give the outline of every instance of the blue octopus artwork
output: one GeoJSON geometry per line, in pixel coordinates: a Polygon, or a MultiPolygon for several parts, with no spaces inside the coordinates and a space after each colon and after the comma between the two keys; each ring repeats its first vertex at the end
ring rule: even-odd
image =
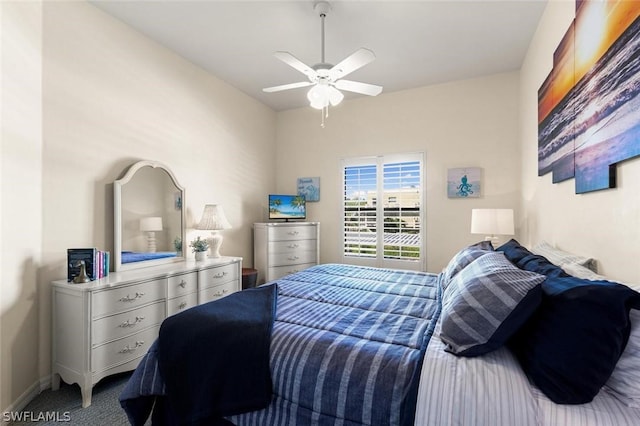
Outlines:
{"type": "Polygon", "coordinates": [[[457,195],[463,197],[467,197],[475,192],[472,189],[473,185],[469,183],[468,184],[468,179],[466,174],[462,176],[460,185],[459,185],[455,188],[459,191],[457,191],[457,195]]]}

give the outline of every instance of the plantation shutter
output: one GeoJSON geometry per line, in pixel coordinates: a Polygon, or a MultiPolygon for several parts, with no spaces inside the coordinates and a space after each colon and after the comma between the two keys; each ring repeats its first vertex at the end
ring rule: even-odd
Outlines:
{"type": "Polygon", "coordinates": [[[411,269],[423,270],[426,263],[424,247],[423,226],[424,206],[423,181],[423,153],[349,159],[343,160],[343,207],[342,211],[343,231],[343,262],[388,267],[401,267],[411,269]]]}

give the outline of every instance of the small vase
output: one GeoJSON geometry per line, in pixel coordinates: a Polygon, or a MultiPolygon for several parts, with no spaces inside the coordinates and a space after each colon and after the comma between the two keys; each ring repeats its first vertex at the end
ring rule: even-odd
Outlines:
{"type": "Polygon", "coordinates": [[[195,260],[198,261],[202,261],[206,259],[206,251],[201,251],[199,252],[195,252],[195,260]]]}

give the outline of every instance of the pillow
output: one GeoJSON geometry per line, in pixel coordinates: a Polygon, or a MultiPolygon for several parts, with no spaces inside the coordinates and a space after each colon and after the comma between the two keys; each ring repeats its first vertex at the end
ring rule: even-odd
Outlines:
{"type": "Polygon", "coordinates": [[[503,253],[491,252],[480,256],[455,276],[443,296],[441,339],[446,345],[446,351],[463,356],[478,356],[503,346],[508,339],[527,319],[539,305],[541,300],[540,284],[545,278],[544,276],[517,268],[506,259],[503,253]]]}
{"type": "Polygon", "coordinates": [[[632,309],[629,315],[631,323],[631,329],[629,339],[627,345],[609,379],[606,384],[605,389],[626,405],[633,408],[640,408],[640,310],[632,309]]]}
{"type": "Polygon", "coordinates": [[[515,239],[512,239],[501,246],[496,250],[505,253],[506,258],[518,267],[522,269],[548,276],[554,276],[567,275],[560,267],[550,262],[545,257],[535,254],[534,254],[518,243],[515,239]]]}
{"type": "Polygon", "coordinates": [[[567,252],[553,246],[547,242],[543,241],[531,249],[536,254],[542,255],[555,264],[562,267],[566,264],[577,264],[585,267],[597,273],[597,263],[595,259],[581,256],[567,252]]]}
{"type": "Polygon", "coordinates": [[[482,241],[464,248],[457,253],[450,261],[443,271],[441,282],[444,291],[447,287],[454,276],[477,258],[483,255],[493,251],[493,247],[490,241],[482,241]]]}
{"type": "Polygon", "coordinates": [[[568,263],[563,265],[562,264],[562,269],[568,274],[578,278],[590,280],[608,280],[606,277],[598,274],[593,271],[592,270],[578,264],[572,263],[568,263]]]}
{"type": "Polygon", "coordinates": [[[580,404],[590,402],[605,384],[611,375],[627,343],[630,331],[629,311],[631,307],[640,308],[640,294],[623,285],[607,281],[591,281],[565,275],[563,276],[548,276],[541,286],[543,293],[541,305],[525,324],[510,340],[508,345],[533,383],[551,400],[560,404],[580,404]]]}

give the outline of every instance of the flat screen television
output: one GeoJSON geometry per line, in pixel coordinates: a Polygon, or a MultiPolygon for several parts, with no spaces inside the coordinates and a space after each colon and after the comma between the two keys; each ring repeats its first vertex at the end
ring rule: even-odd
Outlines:
{"type": "Polygon", "coordinates": [[[306,200],[304,195],[294,195],[270,194],[268,198],[269,204],[269,219],[272,220],[282,219],[286,221],[293,220],[301,220],[306,219],[306,200]]]}

